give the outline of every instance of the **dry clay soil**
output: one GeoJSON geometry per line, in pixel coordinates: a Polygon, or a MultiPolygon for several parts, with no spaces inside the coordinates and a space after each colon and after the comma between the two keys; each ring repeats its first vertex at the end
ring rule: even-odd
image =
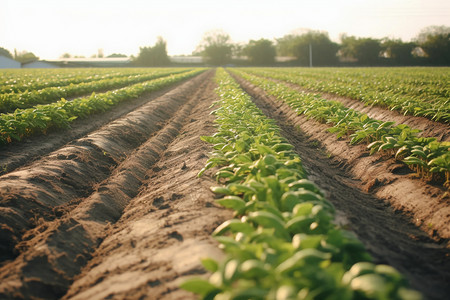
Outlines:
{"type": "MultiPolygon", "coordinates": [[[[214,92],[213,69],[182,83],[128,102],[90,120],[76,121],[71,130],[53,133],[0,149],[0,230],[0,299],[196,299],[194,295],[178,288],[180,282],[189,277],[206,275],[200,263],[202,256],[220,259],[223,255],[210,234],[218,225],[232,217],[232,213],[216,205],[209,187],[215,185],[214,172],[209,170],[200,179],[196,175],[206,162],[210,146],[200,141],[199,136],[213,134],[215,130],[210,105],[218,99],[214,92]]],[[[420,290],[428,299],[443,299],[450,294],[449,219],[449,202],[440,188],[416,179],[397,163],[379,156],[368,156],[364,146],[349,148],[346,141],[333,139],[324,126],[298,116],[287,107],[245,81],[239,80],[243,89],[252,95],[256,104],[270,117],[277,120],[285,136],[295,147],[312,179],[327,193],[328,198],[337,208],[337,222],[356,234],[378,263],[389,263],[405,275],[413,288],[420,290]]]]}

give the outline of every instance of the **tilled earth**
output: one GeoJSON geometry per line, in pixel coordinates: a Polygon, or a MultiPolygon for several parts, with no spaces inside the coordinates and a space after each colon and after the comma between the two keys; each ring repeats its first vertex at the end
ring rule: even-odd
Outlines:
{"type": "MultiPolygon", "coordinates": [[[[72,130],[54,133],[1,149],[0,162],[3,174],[0,179],[0,299],[191,299],[195,296],[177,287],[184,278],[205,274],[199,262],[202,257],[220,258],[222,254],[210,234],[217,226],[233,215],[214,204],[214,196],[208,188],[215,184],[212,171],[198,179],[197,173],[205,164],[210,146],[200,141],[199,136],[215,133],[210,105],[218,99],[214,92],[213,71],[209,71],[173,87],[136,99],[89,121],[75,122],[72,130]]],[[[241,85],[254,97],[255,101],[268,116],[277,120],[284,134],[295,147],[312,179],[326,191],[329,199],[338,209],[338,221],[358,235],[377,262],[388,263],[399,269],[410,281],[413,287],[420,290],[431,299],[443,299],[449,294],[450,270],[448,246],[449,236],[449,201],[438,188],[414,178],[395,162],[379,157],[366,155],[364,147],[348,147],[346,141],[334,141],[322,125],[295,115],[291,110],[242,80],[241,85]]]]}

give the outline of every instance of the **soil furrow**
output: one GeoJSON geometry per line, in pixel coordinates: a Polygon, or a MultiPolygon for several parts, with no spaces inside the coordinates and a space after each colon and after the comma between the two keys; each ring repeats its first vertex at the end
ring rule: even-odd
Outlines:
{"type": "Polygon", "coordinates": [[[275,119],[283,131],[284,136],[295,146],[311,179],[324,189],[329,199],[338,209],[338,221],[351,229],[365,245],[378,263],[386,263],[395,267],[409,279],[413,287],[421,291],[430,299],[442,299],[450,293],[448,285],[450,278],[450,268],[447,231],[448,227],[448,213],[441,212],[448,209],[448,201],[430,193],[433,188],[422,184],[417,180],[392,178],[385,160],[375,157],[364,156],[364,147],[347,147],[347,141],[336,141],[335,137],[326,131],[326,126],[299,116],[288,107],[249,83],[239,79],[241,86],[253,97],[256,104],[271,118],[275,119]],[[444,214],[444,220],[440,219],[440,243],[433,240],[424,232],[411,223],[411,218],[405,215],[406,205],[413,206],[435,206],[436,214],[444,214]],[[396,201],[405,202],[404,206],[396,205],[396,201]],[[390,193],[382,192],[385,185],[390,193]],[[431,203],[440,203],[438,207],[431,203]]]}
{"type": "Polygon", "coordinates": [[[187,100],[189,95],[195,90],[200,80],[204,79],[205,74],[200,76],[176,89],[117,120],[112,122],[95,132],[56,151],[26,167],[7,174],[0,177],[0,223],[4,225],[0,229],[1,251],[0,255],[2,259],[9,259],[18,254],[15,245],[19,242],[24,231],[34,227],[46,220],[51,220],[58,215],[58,210],[72,202],[91,194],[98,183],[107,178],[114,168],[122,161],[137,147],[164,125],[187,100]]]}
{"type": "Polygon", "coordinates": [[[231,218],[231,212],[215,206],[212,202],[214,196],[208,187],[215,184],[210,171],[201,178],[197,178],[197,173],[204,165],[207,159],[207,154],[210,150],[209,145],[200,141],[200,135],[211,135],[214,131],[213,116],[208,114],[212,108],[208,108],[216,97],[212,91],[215,84],[211,83],[199,96],[198,105],[192,113],[190,122],[182,130],[182,134],[169,146],[161,160],[147,173],[148,180],[138,197],[134,198],[126,208],[122,217],[109,231],[106,238],[96,251],[93,258],[70,288],[64,299],[193,299],[197,297],[178,288],[179,283],[187,277],[200,275],[205,272],[200,263],[201,258],[210,256],[218,258],[222,255],[216,243],[211,236],[211,232],[224,220],[231,218]]]}
{"type": "Polygon", "coordinates": [[[450,141],[450,128],[449,124],[433,121],[427,118],[401,114],[401,113],[377,106],[366,105],[364,102],[346,97],[341,96],[334,94],[319,92],[313,90],[309,90],[295,84],[268,78],[268,79],[285,84],[294,89],[301,92],[319,93],[326,99],[340,102],[346,107],[360,112],[365,114],[371,118],[385,122],[388,121],[393,121],[397,124],[406,124],[412,128],[421,130],[421,136],[430,137],[435,137],[441,141],[450,141]]]}
{"type": "Polygon", "coordinates": [[[71,125],[71,129],[61,130],[55,130],[44,135],[39,136],[29,137],[25,140],[18,143],[13,143],[0,147],[0,175],[8,173],[13,171],[20,167],[31,164],[34,161],[62,147],[66,144],[72,141],[82,137],[123,116],[135,110],[149,102],[181,86],[191,79],[186,79],[173,85],[154,92],[148,93],[138,98],[125,101],[103,113],[95,115],[89,118],[75,120],[71,125]]]}
{"type": "MultiPolygon", "coordinates": [[[[120,217],[124,208],[132,198],[138,194],[139,188],[144,180],[148,169],[155,163],[171,141],[178,135],[183,123],[187,120],[196,100],[195,93],[177,114],[171,119],[163,129],[145,143],[116,168],[112,176],[105,180],[91,196],[84,200],[73,210],[67,213],[64,217],[44,225],[34,230],[34,237],[20,246],[27,249],[13,262],[4,266],[0,272],[0,277],[3,289],[0,289],[0,295],[8,297],[19,294],[24,298],[39,297],[47,299],[60,297],[65,293],[73,278],[89,259],[92,251],[105,236],[105,230],[120,217]],[[39,278],[36,279],[32,270],[39,268],[39,278]],[[69,242],[64,241],[69,237],[69,242]]],[[[199,86],[198,90],[202,90],[204,84],[199,86]]]]}

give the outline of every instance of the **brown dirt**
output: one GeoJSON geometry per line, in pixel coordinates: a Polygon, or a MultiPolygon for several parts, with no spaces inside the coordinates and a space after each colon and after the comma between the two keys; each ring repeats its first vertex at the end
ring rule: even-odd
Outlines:
{"type": "Polygon", "coordinates": [[[53,130],[44,135],[29,137],[22,141],[0,146],[0,175],[10,172],[22,166],[27,165],[52,151],[56,150],[68,143],[84,136],[90,133],[147,103],[165,94],[179,86],[186,80],[183,81],[157,91],[149,93],[138,98],[128,100],[120,103],[116,106],[100,115],[96,115],[85,119],[78,119],[73,122],[69,130],[53,130]]]}
{"type": "MultiPolygon", "coordinates": [[[[231,217],[231,213],[216,206],[209,187],[215,184],[211,170],[198,179],[196,174],[205,164],[210,147],[198,139],[202,135],[210,135],[215,131],[209,106],[217,99],[210,71],[169,89],[137,99],[90,121],[77,121],[70,131],[56,132],[2,149],[0,163],[9,165],[0,178],[0,299],[195,299],[193,295],[178,288],[179,283],[186,278],[205,274],[199,258],[223,256],[210,234],[222,222],[231,217]]],[[[403,174],[405,170],[394,163],[377,156],[370,157],[362,153],[363,147],[348,148],[346,141],[338,141],[325,131],[322,125],[297,116],[285,106],[275,102],[261,91],[245,84],[244,88],[248,90],[265,113],[278,121],[285,135],[298,151],[310,175],[326,192],[338,211],[338,221],[356,233],[377,261],[391,264],[407,276],[414,287],[422,291],[431,299],[442,299],[450,293],[447,284],[450,280],[449,270],[448,233],[444,228],[448,215],[448,199],[440,198],[439,189],[403,174]],[[421,220],[423,227],[432,237],[411,223],[412,216],[421,220]],[[440,209],[441,216],[430,218],[431,209],[440,209]],[[425,206],[413,199],[419,197],[425,202],[425,206]],[[428,221],[434,222],[431,230],[428,221]],[[423,214],[414,213],[418,208],[423,214]]]]}
{"type": "Polygon", "coordinates": [[[397,162],[377,155],[368,156],[365,146],[349,146],[348,139],[336,140],[335,135],[326,131],[327,126],[298,115],[285,104],[268,95],[259,88],[241,79],[237,78],[243,89],[253,97],[255,102],[265,114],[277,121],[285,136],[295,147],[311,179],[317,183],[326,193],[327,197],[335,206],[338,212],[338,222],[352,230],[364,244],[377,262],[390,264],[406,275],[413,287],[420,290],[431,299],[444,299],[450,292],[450,253],[449,249],[450,233],[450,210],[449,199],[441,188],[432,186],[420,180],[401,173],[409,173],[397,162]]]}
{"type": "MultiPolygon", "coordinates": [[[[0,178],[2,219],[2,265],[0,269],[0,298],[32,298],[55,299],[64,296],[77,275],[82,279],[90,278],[89,271],[82,271],[87,262],[97,264],[100,259],[111,260],[112,248],[122,250],[129,259],[112,260],[131,264],[129,269],[120,268],[131,281],[126,283],[125,293],[129,293],[138,282],[132,278],[137,261],[142,264],[142,272],[154,267],[158,274],[157,283],[164,279],[158,286],[162,294],[169,290],[183,298],[192,295],[179,290],[173,281],[187,275],[201,273],[200,257],[221,255],[210,235],[213,229],[230,217],[230,212],[215,207],[211,202],[214,197],[208,188],[215,183],[208,177],[199,179],[195,176],[207,159],[208,146],[199,141],[199,136],[213,133],[212,121],[207,112],[209,106],[215,98],[210,71],[149,102],[138,109],[92,133],[61,148],[25,167],[4,175],[0,178]],[[159,261],[152,262],[153,253],[160,253],[159,261]],[[104,246],[107,252],[99,255],[93,254],[96,249],[101,252],[104,246]],[[131,257],[130,247],[138,251],[135,257],[131,257]],[[122,227],[124,231],[118,238],[115,233],[122,227]],[[111,239],[114,246],[107,246],[111,239]],[[163,270],[159,269],[166,262],[163,270]]],[[[155,283],[144,281],[139,275],[143,294],[150,295],[155,292],[155,283]]],[[[101,286],[105,296],[121,298],[117,285],[111,285],[107,291],[101,286]]],[[[80,287],[88,290],[88,285],[80,287]]]]}

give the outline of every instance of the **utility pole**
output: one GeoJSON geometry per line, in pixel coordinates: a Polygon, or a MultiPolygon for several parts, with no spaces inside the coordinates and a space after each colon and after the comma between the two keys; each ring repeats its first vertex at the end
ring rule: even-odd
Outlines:
{"type": "Polygon", "coordinates": [[[310,42],[309,47],[309,66],[312,67],[312,46],[310,42]]]}

